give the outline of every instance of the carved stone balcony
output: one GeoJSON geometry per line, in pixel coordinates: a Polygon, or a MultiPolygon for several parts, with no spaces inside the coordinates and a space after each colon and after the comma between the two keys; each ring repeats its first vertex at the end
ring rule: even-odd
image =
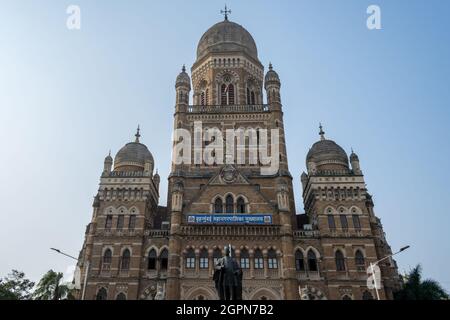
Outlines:
{"type": "Polygon", "coordinates": [[[180,228],[181,233],[186,236],[203,237],[201,236],[228,237],[242,237],[246,238],[251,237],[275,237],[280,235],[280,227],[275,225],[265,226],[199,226],[182,225],[180,228]]]}
{"type": "Polygon", "coordinates": [[[162,238],[169,237],[169,230],[165,230],[156,229],[152,230],[146,230],[143,234],[152,238],[162,238]]]}
{"type": "Polygon", "coordinates": [[[187,111],[189,113],[241,113],[264,112],[269,112],[271,107],[267,104],[256,104],[254,105],[205,105],[207,106],[201,105],[192,105],[188,106],[187,111]]]}
{"type": "Polygon", "coordinates": [[[294,232],[294,238],[318,238],[319,236],[319,231],[317,230],[297,230],[295,231],[294,232]]]}

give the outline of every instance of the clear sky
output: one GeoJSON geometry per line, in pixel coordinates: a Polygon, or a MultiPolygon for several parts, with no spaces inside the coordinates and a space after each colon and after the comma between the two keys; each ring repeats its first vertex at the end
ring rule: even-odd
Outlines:
{"type": "MultiPolygon", "coordinates": [[[[24,0],[10,1],[0,0],[0,165],[3,169],[0,186],[0,276],[4,276],[13,268],[22,270],[35,281],[50,268],[64,272],[73,262],[50,251],[49,247],[57,247],[76,256],[81,248],[85,229],[91,218],[93,197],[96,193],[104,159],[110,148],[114,155],[122,145],[132,140],[137,124],[141,125],[142,140],[152,152],[161,177],[161,204],[165,204],[171,153],[170,141],[175,99],[174,81],[184,62],[189,68],[195,60],[197,41],[209,27],[223,18],[219,13],[225,1],[198,1],[24,0]],[[71,31],[66,28],[66,8],[73,3],[81,7],[81,30],[71,31]]],[[[425,275],[434,278],[450,290],[450,243],[448,202],[450,173],[449,164],[450,38],[450,1],[401,0],[297,1],[228,0],[227,4],[232,10],[231,20],[241,24],[254,36],[261,61],[266,67],[271,60],[281,79],[290,172],[294,175],[297,211],[303,212],[300,177],[309,147],[318,139],[318,122],[323,123],[327,138],[335,140],[349,153],[351,146],[358,153],[369,190],[374,196],[376,213],[382,220],[388,240],[394,250],[408,244],[412,248],[398,256],[397,261],[402,272],[422,262],[425,275]],[[382,30],[369,31],[366,26],[366,9],[372,3],[381,7],[382,30]]]]}

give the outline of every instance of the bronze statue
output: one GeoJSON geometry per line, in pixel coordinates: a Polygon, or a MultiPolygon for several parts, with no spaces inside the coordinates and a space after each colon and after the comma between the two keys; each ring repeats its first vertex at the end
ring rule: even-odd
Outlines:
{"type": "Polygon", "coordinates": [[[219,258],[215,266],[215,270],[213,278],[215,282],[215,287],[218,293],[220,300],[242,300],[242,278],[243,274],[241,269],[237,261],[232,256],[232,248],[230,244],[229,246],[225,247],[225,257],[219,258]]]}

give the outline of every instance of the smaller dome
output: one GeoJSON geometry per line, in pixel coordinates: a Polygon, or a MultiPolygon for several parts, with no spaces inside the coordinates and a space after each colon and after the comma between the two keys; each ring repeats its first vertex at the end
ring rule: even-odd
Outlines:
{"type": "Polygon", "coordinates": [[[113,162],[113,158],[111,156],[111,152],[109,152],[108,156],[106,156],[104,161],[107,163],[111,163],[113,162]]]}
{"type": "Polygon", "coordinates": [[[359,158],[358,158],[357,154],[354,153],[352,149],[352,152],[350,156],[350,161],[359,161],[359,158]]]}
{"type": "Polygon", "coordinates": [[[271,63],[269,65],[269,71],[266,73],[265,80],[266,83],[271,82],[276,82],[280,83],[280,79],[279,76],[276,71],[273,70],[273,67],[271,63]]]}
{"type": "Polygon", "coordinates": [[[323,130],[321,125],[320,128],[320,132],[321,140],[313,144],[309,151],[306,160],[307,166],[309,162],[313,162],[319,170],[322,169],[326,170],[347,169],[349,168],[348,161],[348,157],[344,149],[332,140],[325,139],[323,130]]]}
{"type": "Polygon", "coordinates": [[[139,136],[140,138],[139,127],[136,135],[136,141],[128,143],[123,147],[119,150],[115,157],[114,164],[114,171],[143,171],[146,163],[150,163],[150,171],[153,172],[154,159],[147,147],[139,142],[139,136]]]}
{"type": "Polygon", "coordinates": [[[182,71],[177,77],[176,80],[176,87],[181,86],[187,86],[190,90],[190,85],[191,81],[189,76],[186,72],[186,69],[184,65],[183,64],[182,71]]]}

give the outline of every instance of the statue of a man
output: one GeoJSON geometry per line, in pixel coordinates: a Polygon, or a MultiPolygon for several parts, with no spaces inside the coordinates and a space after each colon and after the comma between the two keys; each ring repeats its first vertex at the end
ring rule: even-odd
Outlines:
{"type": "Polygon", "coordinates": [[[242,300],[242,271],[238,263],[232,256],[232,249],[230,244],[229,246],[225,247],[225,256],[219,259],[218,260],[215,266],[214,278],[216,290],[218,291],[219,299],[222,300],[242,300]]]}

